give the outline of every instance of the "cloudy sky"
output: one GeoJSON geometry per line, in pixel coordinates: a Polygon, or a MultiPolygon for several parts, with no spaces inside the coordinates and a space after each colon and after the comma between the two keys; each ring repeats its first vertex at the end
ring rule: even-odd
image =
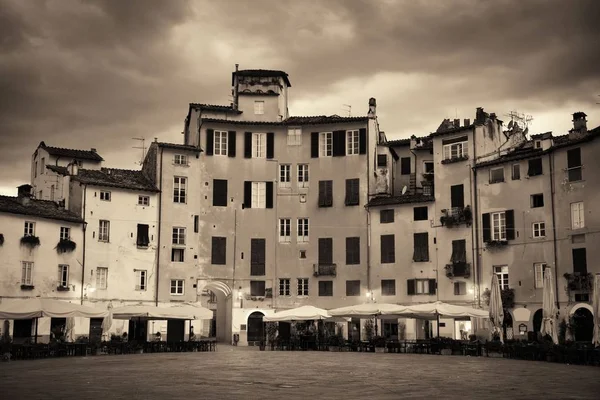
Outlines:
{"type": "Polygon", "coordinates": [[[237,62],[241,68],[281,69],[289,73],[292,84],[290,109],[291,115],[344,115],[344,104],[352,105],[352,115],[366,115],[369,96],[377,98],[380,125],[390,139],[433,132],[444,118],[473,118],[478,105],[504,118],[511,109],[534,116],[530,131],[564,133],[571,127],[571,113],[582,110],[588,114],[589,127],[600,125],[600,23],[600,0],[440,1],[347,0],[299,1],[275,0],[230,1],[138,0],[0,0],[0,193],[13,195],[14,187],[29,180],[30,157],[41,140],[56,147],[97,148],[109,167],[136,168],[141,154],[134,136],[181,143],[183,122],[189,102],[229,104],[231,72],[237,62]]]}

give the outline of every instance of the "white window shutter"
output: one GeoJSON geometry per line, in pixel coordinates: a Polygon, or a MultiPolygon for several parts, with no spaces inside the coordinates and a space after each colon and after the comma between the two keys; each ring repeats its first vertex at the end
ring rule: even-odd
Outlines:
{"type": "Polygon", "coordinates": [[[543,286],[543,264],[534,264],[535,282],[535,287],[538,288],[542,288],[543,286]]]}

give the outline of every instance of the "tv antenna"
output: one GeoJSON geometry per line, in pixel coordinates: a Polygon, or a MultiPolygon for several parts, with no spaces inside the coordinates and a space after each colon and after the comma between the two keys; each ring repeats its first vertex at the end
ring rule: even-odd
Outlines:
{"type": "Polygon", "coordinates": [[[510,111],[509,113],[504,115],[511,118],[509,124],[511,127],[518,126],[521,130],[525,131],[530,125],[533,118],[531,115],[527,115],[516,111],[510,111]]]}
{"type": "Polygon", "coordinates": [[[145,139],[143,138],[131,138],[134,140],[141,141],[141,147],[139,146],[134,146],[131,148],[137,149],[141,149],[142,151],[142,155],[141,160],[138,165],[142,165],[145,157],[145,139]]]}
{"type": "Polygon", "coordinates": [[[343,104],[343,108],[344,107],[346,112],[348,113],[348,117],[352,116],[351,115],[351,108],[352,106],[347,104],[343,104]]]}

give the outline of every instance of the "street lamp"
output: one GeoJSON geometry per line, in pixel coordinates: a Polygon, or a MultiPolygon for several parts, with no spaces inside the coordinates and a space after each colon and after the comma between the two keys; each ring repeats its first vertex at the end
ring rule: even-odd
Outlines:
{"type": "Polygon", "coordinates": [[[366,294],[367,301],[374,301],[374,295],[373,291],[367,291],[366,294]]]}

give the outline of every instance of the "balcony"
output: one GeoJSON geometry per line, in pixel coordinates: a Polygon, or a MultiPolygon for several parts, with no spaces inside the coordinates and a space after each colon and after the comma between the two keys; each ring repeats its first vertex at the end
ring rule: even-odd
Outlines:
{"type": "Polygon", "coordinates": [[[449,278],[460,277],[465,278],[469,278],[471,273],[471,263],[454,263],[452,264],[448,264],[445,266],[446,276],[449,278]]]}
{"type": "Polygon", "coordinates": [[[468,204],[465,208],[458,207],[454,207],[447,209],[442,209],[442,217],[440,217],[440,222],[442,226],[446,226],[449,228],[460,225],[460,224],[464,224],[468,227],[471,226],[472,220],[472,210],[468,204]]]}
{"type": "Polygon", "coordinates": [[[316,277],[323,276],[336,276],[336,264],[314,264],[314,271],[313,275],[316,277]]]}
{"type": "Polygon", "coordinates": [[[592,291],[594,278],[593,274],[589,273],[585,274],[577,273],[570,274],[565,272],[564,276],[567,281],[567,292],[578,292],[591,293],[592,291]]]}

